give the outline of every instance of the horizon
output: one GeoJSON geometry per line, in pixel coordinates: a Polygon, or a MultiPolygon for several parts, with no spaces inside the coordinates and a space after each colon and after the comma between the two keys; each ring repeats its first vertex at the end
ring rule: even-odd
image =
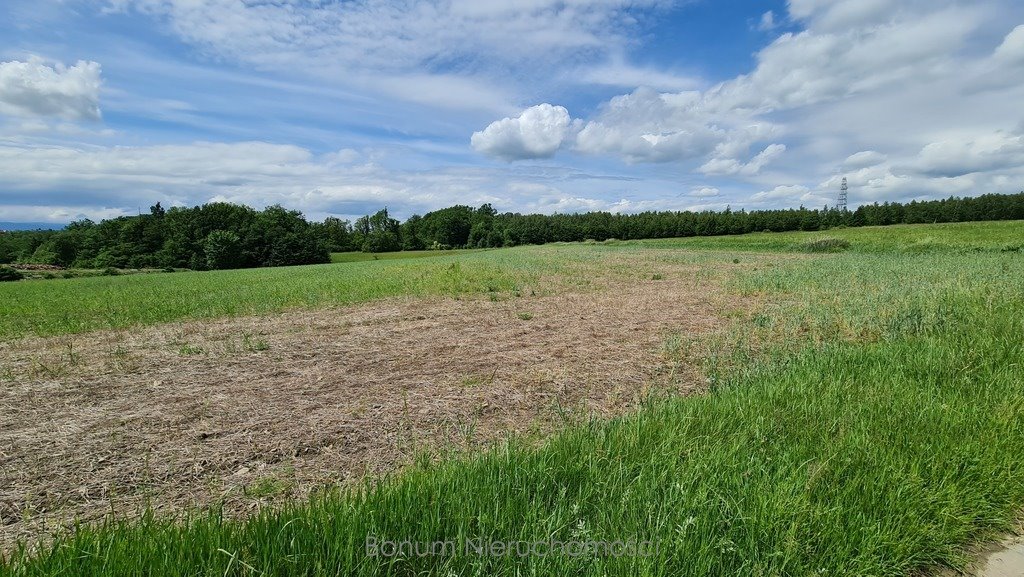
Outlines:
{"type": "Polygon", "coordinates": [[[1024,178],[1024,65],[1024,5],[1009,0],[864,2],[855,0],[699,1],[534,0],[526,10],[519,3],[333,2],[198,3],[181,0],[11,0],[0,28],[6,41],[0,50],[0,226],[62,226],[85,217],[95,221],[136,214],[141,197],[169,208],[224,201],[260,208],[278,203],[319,222],[330,215],[349,220],[385,207],[398,219],[454,205],[492,204],[499,212],[537,213],[754,210],[833,206],[842,176],[850,181],[850,205],[1018,193],[1024,178]]]}

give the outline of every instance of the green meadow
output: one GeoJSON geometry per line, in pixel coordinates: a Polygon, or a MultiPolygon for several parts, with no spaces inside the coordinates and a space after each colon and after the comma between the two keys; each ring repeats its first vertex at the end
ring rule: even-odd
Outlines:
{"type": "Polygon", "coordinates": [[[417,250],[383,253],[369,253],[357,251],[351,252],[339,252],[331,254],[331,263],[344,263],[359,262],[381,260],[395,260],[438,257],[439,256],[449,256],[453,254],[466,254],[476,252],[481,249],[464,249],[456,251],[424,250],[415,251],[417,250]]]}
{"type": "Polygon", "coordinates": [[[1024,506],[1024,251],[1024,223],[1001,223],[922,225],[724,237],[526,247],[418,259],[373,261],[291,268],[19,282],[0,286],[0,338],[43,335],[369,301],[389,297],[513,295],[524,286],[539,286],[588,271],[609,251],[659,250],[659,257],[695,263],[729,293],[754,303],[751,310],[721,311],[732,323],[712,346],[695,347],[683,333],[665,341],[666,355],[700,364],[711,386],[707,394],[649,401],[640,411],[612,420],[576,423],[539,446],[511,438],[484,452],[436,461],[425,458],[402,473],[263,511],[249,520],[228,520],[213,510],[178,519],[149,515],[139,520],[87,525],[34,547],[30,542],[0,560],[0,575],[667,575],[914,575],[965,564],[967,548],[1011,529],[1024,506]],[[550,542],[606,544],[621,541],[657,544],[644,554],[551,554],[550,542]],[[367,538],[392,542],[460,544],[452,554],[368,555],[367,538]],[[550,544],[546,555],[466,549],[465,543],[550,544]],[[843,239],[850,244],[824,254],[804,254],[803,246],[822,237],[843,239]],[[787,253],[766,258],[746,267],[752,253],[787,253]]]}
{"type": "Polygon", "coordinates": [[[1011,252],[1024,250],[1024,221],[997,221],[981,223],[950,223],[923,225],[897,225],[873,227],[840,228],[819,232],[752,233],[744,235],[632,241],[627,244],[664,248],[681,248],[714,250],[812,252],[808,247],[823,239],[837,239],[849,242],[849,252],[887,254],[900,253],[1002,251],[1011,252]]]}

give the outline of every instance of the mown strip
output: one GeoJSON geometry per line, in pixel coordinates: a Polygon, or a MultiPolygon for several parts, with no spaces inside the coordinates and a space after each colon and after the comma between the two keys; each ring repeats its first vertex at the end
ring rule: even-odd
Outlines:
{"type": "Polygon", "coordinates": [[[212,512],[186,522],[158,519],[84,527],[33,554],[15,552],[0,572],[17,575],[417,575],[905,575],[914,570],[961,562],[962,546],[1008,527],[1024,503],[1024,284],[1024,259],[1014,253],[976,256],[942,255],[876,257],[851,255],[793,261],[782,266],[737,273],[734,290],[770,296],[763,308],[741,321],[728,349],[708,364],[715,386],[712,394],[657,403],[630,417],[574,428],[534,450],[512,441],[482,456],[436,464],[425,462],[399,477],[356,491],[324,495],[245,522],[227,521],[212,512]],[[643,540],[661,545],[650,557],[480,555],[368,557],[366,537],[417,542],[482,540],[503,542],[643,540]]]}

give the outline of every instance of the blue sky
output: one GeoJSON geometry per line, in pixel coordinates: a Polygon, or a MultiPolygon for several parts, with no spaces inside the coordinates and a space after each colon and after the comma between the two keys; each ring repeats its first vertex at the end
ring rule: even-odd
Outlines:
{"type": "Polygon", "coordinates": [[[225,200],[259,207],[278,203],[319,219],[329,215],[351,218],[386,206],[400,218],[450,205],[491,203],[500,211],[545,212],[796,207],[833,204],[842,176],[851,182],[851,204],[1024,190],[1024,10],[1017,0],[834,0],[745,1],[731,0],[445,0],[5,0],[0,10],[0,221],[57,223],[132,214],[158,201],[167,206],[225,200]]]}

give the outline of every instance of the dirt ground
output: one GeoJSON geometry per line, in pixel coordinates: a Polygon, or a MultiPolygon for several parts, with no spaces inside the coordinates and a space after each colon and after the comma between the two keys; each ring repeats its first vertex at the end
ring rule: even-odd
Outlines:
{"type": "Polygon", "coordinates": [[[539,439],[573,418],[614,416],[635,407],[650,394],[699,391],[704,385],[695,368],[672,360],[663,350],[666,337],[700,341],[723,326],[716,304],[721,295],[694,280],[697,271],[678,268],[660,280],[616,280],[604,289],[504,299],[397,299],[357,306],[255,317],[175,323],[139,329],[0,343],[0,450],[0,547],[45,534],[75,519],[94,520],[110,513],[131,517],[148,504],[166,514],[221,501],[229,514],[244,514],[278,499],[303,495],[316,488],[391,472],[412,460],[417,453],[472,450],[513,432],[539,439]]]}

